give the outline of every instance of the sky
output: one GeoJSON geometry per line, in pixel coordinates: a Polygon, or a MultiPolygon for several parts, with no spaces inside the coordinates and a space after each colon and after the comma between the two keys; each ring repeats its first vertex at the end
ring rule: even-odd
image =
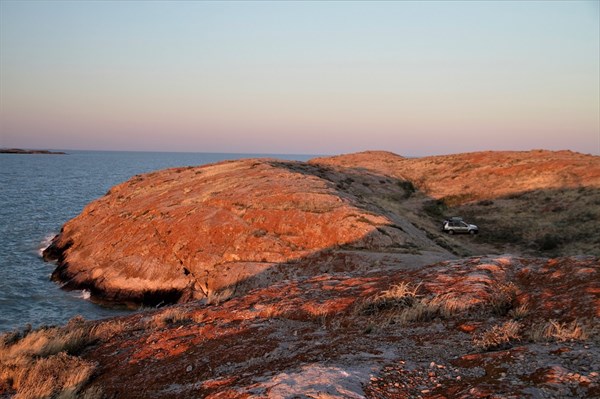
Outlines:
{"type": "Polygon", "coordinates": [[[71,149],[247,153],[336,154],[379,148],[410,157],[487,150],[567,149],[600,156],[600,1],[439,1],[300,2],[20,1],[0,0],[0,147],[71,149]]]}

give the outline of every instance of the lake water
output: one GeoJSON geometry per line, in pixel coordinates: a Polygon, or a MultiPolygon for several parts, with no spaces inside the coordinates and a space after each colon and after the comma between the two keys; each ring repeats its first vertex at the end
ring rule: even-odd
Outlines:
{"type": "Polygon", "coordinates": [[[0,154],[0,333],[29,324],[36,326],[43,324],[63,324],[75,315],[81,315],[88,319],[95,319],[122,314],[128,311],[103,308],[86,300],[84,291],[62,291],[59,286],[49,280],[54,266],[41,260],[41,251],[66,221],[78,215],[89,202],[104,195],[109,188],[137,174],[171,167],[200,165],[230,159],[261,157],[265,156],[283,159],[306,160],[314,157],[307,155],[272,155],[250,154],[116,152],[67,151],[69,155],[28,155],[0,154]]]}

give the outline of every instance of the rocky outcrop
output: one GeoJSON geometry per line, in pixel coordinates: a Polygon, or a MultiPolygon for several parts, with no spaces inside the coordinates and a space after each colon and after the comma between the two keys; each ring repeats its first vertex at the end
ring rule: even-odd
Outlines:
{"type": "Polygon", "coordinates": [[[66,224],[43,255],[47,259],[59,262],[52,278],[65,283],[65,287],[89,289],[95,301],[152,305],[206,298],[210,301],[283,279],[333,270],[340,271],[397,267],[411,268],[456,256],[504,252],[533,254],[540,249],[551,255],[587,253],[597,254],[595,226],[600,217],[600,158],[569,152],[531,151],[527,152],[488,152],[410,159],[386,152],[367,152],[313,160],[308,163],[262,159],[227,162],[208,166],[172,169],[139,176],[115,187],[66,224]],[[439,231],[439,219],[457,214],[466,216],[480,226],[481,236],[470,240],[443,236],[439,231]]]}
{"type": "Polygon", "coordinates": [[[229,398],[287,397],[374,398],[421,397],[485,398],[494,395],[504,397],[592,397],[600,394],[600,351],[597,326],[600,315],[600,258],[533,259],[505,257],[479,257],[443,262],[411,271],[360,273],[331,273],[279,282],[217,306],[203,307],[188,305],[132,317],[117,338],[90,350],[84,356],[85,360],[100,361],[98,378],[92,383],[110,396],[126,390],[131,397],[184,397],[229,398]],[[515,323],[515,335],[494,344],[491,331],[515,323]],[[409,301],[395,288],[404,284],[417,295],[409,301]],[[485,339],[490,340],[490,347],[480,344],[485,339]]]}
{"type": "MultiPolygon", "coordinates": [[[[598,323],[600,316],[600,259],[589,257],[544,259],[505,256],[497,257],[476,257],[440,262],[413,270],[359,271],[320,274],[276,282],[270,286],[256,289],[219,305],[190,303],[99,322],[72,321],[64,330],[28,333],[42,343],[45,335],[67,337],[88,342],[71,363],[94,365],[94,372],[78,393],[106,397],[151,398],[273,398],[288,397],[311,398],[422,398],[557,397],[568,398],[597,397],[600,393],[600,355],[598,323]],[[94,339],[72,333],[87,330],[94,339]]],[[[14,337],[0,348],[0,358],[9,362],[23,345],[14,337]]],[[[2,391],[2,363],[0,363],[0,395],[2,391]]]]}
{"type": "Polygon", "coordinates": [[[162,304],[205,298],[210,299],[299,274],[311,274],[328,270],[351,270],[357,268],[373,268],[395,255],[404,255],[412,267],[453,256],[413,226],[369,199],[375,197],[384,197],[402,201],[408,196],[397,179],[368,172],[355,172],[296,162],[269,160],[243,160],[199,167],[171,169],[136,177],[111,189],[106,195],[87,206],[80,215],[67,223],[43,255],[47,259],[59,262],[53,278],[66,283],[66,288],[88,288],[96,300],[125,303],[162,304]]]}

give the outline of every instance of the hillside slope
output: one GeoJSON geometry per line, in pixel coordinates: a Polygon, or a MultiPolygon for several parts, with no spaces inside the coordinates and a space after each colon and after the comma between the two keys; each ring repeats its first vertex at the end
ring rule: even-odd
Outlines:
{"type": "Polygon", "coordinates": [[[458,203],[479,200],[492,199],[534,190],[551,189],[577,189],[581,187],[600,188],[600,157],[567,151],[533,150],[535,151],[491,151],[416,158],[404,158],[392,153],[372,151],[309,160],[312,164],[345,166],[351,168],[362,168],[385,175],[411,181],[418,188],[434,199],[453,199],[458,203]]]}
{"type": "Polygon", "coordinates": [[[437,232],[440,221],[449,216],[462,216],[480,227],[479,244],[486,244],[493,247],[495,252],[508,252],[552,256],[586,254],[600,255],[600,236],[596,227],[600,220],[600,157],[565,151],[549,151],[537,150],[524,152],[481,152],[409,159],[387,152],[369,152],[314,159],[309,163],[332,167],[336,166],[357,170],[365,170],[411,182],[424,195],[402,205],[413,211],[414,216],[411,221],[427,231],[434,238],[447,241],[462,255],[478,253],[476,248],[461,248],[460,242],[442,236],[437,232]]]}

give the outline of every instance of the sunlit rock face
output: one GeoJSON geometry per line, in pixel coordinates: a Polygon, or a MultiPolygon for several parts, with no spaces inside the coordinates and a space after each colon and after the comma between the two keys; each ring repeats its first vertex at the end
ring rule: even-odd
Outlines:
{"type": "Polygon", "coordinates": [[[96,300],[152,304],[179,302],[203,298],[224,289],[236,291],[240,285],[261,285],[288,275],[311,273],[314,268],[344,270],[371,265],[355,256],[359,252],[408,252],[423,249],[436,251],[441,259],[449,253],[425,238],[419,241],[393,222],[383,209],[368,201],[369,194],[404,198],[404,190],[394,178],[382,177],[370,172],[346,173],[342,170],[296,162],[268,160],[243,160],[200,167],[170,169],[136,177],[111,189],[106,195],[87,206],[80,215],[67,223],[45,253],[45,258],[59,261],[53,278],[67,283],[68,287],[89,289],[96,300]],[[335,251],[344,251],[343,261],[327,261],[335,251]]]}
{"type": "Polygon", "coordinates": [[[316,159],[308,163],[262,159],[234,161],[199,167],[171,169],[138,176],[111,189],[106,195],[87,206],[80,215],[67,223],[45,253],[46,259],[58,260],[58,267],[52,276],[70,288],[86,288],[92,293],[92,300],[152,305],[206,298],[211,294],[228,295],[297,275],[310,275],[319,272],[382,268],[402,261],[415,267],[456,256],[505,252],[534,254],[539,250],[547,250],[543,255],[595,254],[594,222],[600,215],[600,158],[566,151],[530,151],[526,152],[483,152],[411,159],[387,152],[368,152],[316,159]],[[477,222],[482,233],[477,239],[466,240],[444,237],[439,231],[439,215],[428,214],[426,203],[441,200],[449,213],[469,216],[477,222]]]}

